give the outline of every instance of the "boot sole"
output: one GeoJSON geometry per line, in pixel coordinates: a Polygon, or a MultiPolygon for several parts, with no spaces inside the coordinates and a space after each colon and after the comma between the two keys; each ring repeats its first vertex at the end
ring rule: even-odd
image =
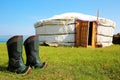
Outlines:
{"type": "Polygon", "coordinates": [[[24,76],[32,72],[32,68],[30,66],[27,71],[23,74],[22,75],[24,76]]]}
{"type": "Polygon", "coordinates": [[[44,67],[42,68],[47,68],[48,67],[48,63],[45,63],[44,67]]]}
{"type": "Polygon", "coordinates": [[[25,66],[29,66],[33,69],[40,69],[45,68],[49,65],[45,62],[44,65],[40,66],[39,65],[37,66],[33,65],[35,66],[31,65],[27,65],[25,66]]]}

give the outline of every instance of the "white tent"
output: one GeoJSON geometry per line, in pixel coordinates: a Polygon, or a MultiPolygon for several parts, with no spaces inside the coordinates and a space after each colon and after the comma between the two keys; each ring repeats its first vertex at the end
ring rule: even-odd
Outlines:
{"type": "Polygon", "coordinates": [[[86,15],[78,13],[63,13],[65,14],[57,15],[56,15],[50,18],[42,20],[36,23],[35,22],[35,26],[36,34],[39,35],[39,40],[40,44],[43,44],[45,42],[52,43],[56,43],[61,45],[74,46],[81,46],[88,47],[92,45],[92,47],[97,47],[95,46],[101,45],[102,47],[112,45],[113,32],[115,27],[115,22],[112,21],[108,19],[102,18],[98,18],[94,16],[86,15]]]}

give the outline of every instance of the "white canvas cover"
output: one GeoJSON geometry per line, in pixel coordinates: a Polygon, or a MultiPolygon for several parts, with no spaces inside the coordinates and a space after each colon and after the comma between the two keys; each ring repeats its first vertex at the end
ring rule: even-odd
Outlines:
{"type": "Polygon", "coordinates": [[[39,27],[36,27],[36,34],[40,35],[39,38],[40,43],[42,44],[43,42],[56,43],[62,45],[73,46],[75,42],[75,38],[74,40],[75,34],[75,25],[70,23],[74,23],[74,20],[72,19],[68,20],[70,21],[62,20],[64,21],[59,20],[55,20],[46,22],[43,26],[39,27]],[[52,23],[49,23],[50,22],[52,23]]]}
{"type": "Polygon", "coordinates": [[[42,20],[39,22],[38,22],[35,24],[36,34],[40,35],[39,39],[41,43],[42,42],[47,41],[52,43],[52,42],[54,43],[55,42],[59,44],[63,44],[64,42],[64,45],[74,45],[75,41],[75,20],[78,19],[88,21],[96,21],[98,22],[97,31],[97,43],[99,43],[103,45],[103,47],[106,46],[108,46],[112,44],[112,38],[115,25],[115,22],[112,21],[108,19],[102,18],[98,18],[94,16],[86,15],[78,13],[64,13],[66,14],[56,15],[50,18],[42,20]]]}
{"type": "Polygon", "coordinates": [[[68,34],[64,35],[56,35],[46,36],[42,36],[44,35],[39,36],[39,40],[41,43],[45,42],[54,43],[52,44],[56,43],[62,45],[64,45],[73,46],[75,41],[74,40],[74,34],[68,34]]]}
{"type": "Polygon", "coordinates": [[[113,35],[114,34],[115,22],[112,21],[104,18],[103,18],[99,19],[99,20],[97,28],[97,44],[102,44],[103,47],[112,45],[113,35]]]}

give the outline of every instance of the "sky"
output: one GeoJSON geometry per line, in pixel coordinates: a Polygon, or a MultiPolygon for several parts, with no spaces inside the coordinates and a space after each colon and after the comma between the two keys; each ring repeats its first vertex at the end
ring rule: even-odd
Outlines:
{"type": "Polygon", "coordinates": [[[120,32],[120,0],[0,0],[0,35],[34,35],[35,33],[35,31],[34,24],[42,19],[44,19],[52,17],[52,16],[61,14],[69,12],[75,12],[90,15],[96,16],[97,14],[98,8],[100,12],[100,17],[103,17],[111,20],[115,22],[116,22],[115,31],[114,29],[114,34],[116,34],[120,32]]]}

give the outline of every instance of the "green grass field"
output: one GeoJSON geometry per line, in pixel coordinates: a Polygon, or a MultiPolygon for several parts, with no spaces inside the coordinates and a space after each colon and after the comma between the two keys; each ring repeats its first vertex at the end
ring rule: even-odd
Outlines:
{"type": "MultiPolygon", "coordinates": [[[[78,47],[80,48],[70,47],[50,47],[40,46],[40,56],[42,61],[46,61],[48,63],[48,67],[43,69],[33,69],[31,73],[25,76],[20,75],[15,73],[10,72],[6,70],[8,63],[8,57],[6,45],[5,43],[0,43],[0,80],[120,80],[120,45],[114,45],[109,47],[103,48],[86,48],[78,47]]],[[[26,57],[24,49],[24,46],[23,49],[23,54],[24,62],[25,64],[26,57]]]]}

